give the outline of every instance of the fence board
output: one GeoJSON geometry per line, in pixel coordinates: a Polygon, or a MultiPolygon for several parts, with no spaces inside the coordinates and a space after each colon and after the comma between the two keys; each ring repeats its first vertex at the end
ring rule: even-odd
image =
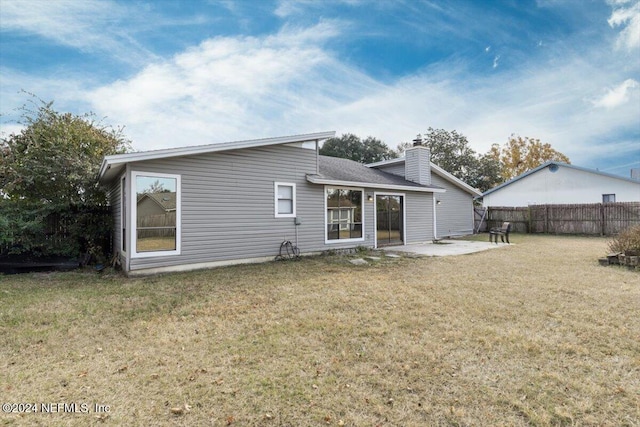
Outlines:
{"type": "Polygon", "coordinates": [[[176,212],[174,211],[163,214],[142,216],[137,218],[138,236],[139,238],[154,237],[170,237],[175,236],[176,224],[176,212]],[[144,229],[146,228],[152,228],[150,229],[144,229]]]}
{"type": "Polygon", "coordinates": [[[503,222],[511,222],[511,232],[527,233],[529,228],[529,209],[526,207],[490,207],[487,216],[487,228],[499,228],[503,222]]]}
{"type": "Polygon", "coordinates": [[[487,221],[487,214],[488,208],[474,206],[474,227],[475,233],[484,232],[488,232],[487,221]]]}

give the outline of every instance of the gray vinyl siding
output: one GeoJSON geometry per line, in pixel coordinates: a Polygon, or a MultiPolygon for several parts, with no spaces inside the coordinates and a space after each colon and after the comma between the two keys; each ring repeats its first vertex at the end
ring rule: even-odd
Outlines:
{"type": "MultiPolygon", "coordinates": [[[[437,237],[442,237],[471,234],[473,233],[472,210],[473,208],[472,195],[458,186],[443,178],[431,170],[431,184],[437,186],[444,188],[446,192],[435,194],[435,198],[441,201],[441,204],[436,206],[437,223],[436,227],[437,237]]],[[[404,162],[379,167],[380,170],[400,176],[404,176],[405,172],[404,162]]],[[[432,205],[427,208],[428,215],[432,216],[433,209],[432,205]]]]}
{"type": "Polygon", "coordinates": [[[181,175],[181,254],[146,258],[131,258],[131,270],[240,259],[256,258],[276,255],[283,240],[295,241],[295,227],[293,218],[274,218],[274,182],[296,183],[297,215],[303,224],[299,226],[299,245],[304,252],[324,245],[322,230],[323,220],[316,219],[323,214],[322,188],[315,188],[306,182],[306,174],[316,172],[316,158],[314,150],[283,146],[263,147],[134,163],[129,166],[132,171],[164,173],[181,175]]]}
{"type": "Polygon", "coordinates": [[[122,246],[121,233],[121,177],[119,177],[112,182],[108,190],[109,200],[111,208],[113,223],[112,242],[114,254],[120,254],[122,246]]]}
{"type": "Polygon", "coordinates": [[[473,234],[473,196],[454,184],[436,174],[432,174],[432,184],[445,188],[446,192],[436,194],[436,199],[441,201],[441,204],[436,206],[436,233],[439,238],[450,236],[473,234]]]}
{"type": "Polygon", "coordinates": [[[407,243],[414,243],[430,241],[434,239],[433,230],[433,193],[406,193],[405,207],[406,225],[406,235],[407,243]]]}
{"type": "Polygon", "coordinates": [[[420,146],[410,148],[405,151],[405,171],[404,176],[407,180],[424,185],[431,185],[430,156],[430,151],[427,147],[420,146]]]}

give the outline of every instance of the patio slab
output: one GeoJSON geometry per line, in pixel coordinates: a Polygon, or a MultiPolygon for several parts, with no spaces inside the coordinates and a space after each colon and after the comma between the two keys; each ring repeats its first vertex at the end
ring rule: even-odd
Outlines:
{"type": "Polygon", "coordinates": [[[513,244],[495,243],[459,240],[441,240],[436,243],[432,242],[417,243],[405,245],[384,247],[379,249],[385,252],[392,252],[408,253],[429,256],[449,256],[469,254],[487,250],[513,246],[513,244]]]}

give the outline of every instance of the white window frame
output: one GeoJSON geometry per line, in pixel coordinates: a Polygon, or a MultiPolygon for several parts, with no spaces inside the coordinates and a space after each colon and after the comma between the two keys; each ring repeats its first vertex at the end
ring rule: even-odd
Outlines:
{"type": "Polygon", "coordinates": [[[296,183],[278,182],[274,182],[274,218],[296,218],[296,183]],[[290,200],[288,199],[280,199],[278,190],[280,186],[285,187],[292,187],[292,213],[280,213],[278,210],[279,204],[279,200],[290,200]]]}
{"type": "Polygon", "coordinates": [[[127,188],[127,178],[125,173],[121,178],[121,186],[120,197],[121,197],[120,204],[121,202],[120,210],[121,218],[120,231],[119,229],[121,240],[120,245],[121,253],[126,255],[127,251],[128,238],[129,240],[128,231],[127,214],[129,200],[128,199],[129,188],[127,188]]]}
{"type": "Polygon", "coordinates": [[[323,198],[324,196],[324,232],[325,244],[337,244],[355,242],[364,242],[366,234],[365,232],[366,228],[365,217],[365,193],[364,188],[349,187],[326,185],[324,188],[323,198]],[[360,191],[362,194],[361,201],[362,223],[362,238],[340,239],[329,239],[328,234],[327,225],[329,224],[327,200],[327,191],[330,189],[338,189],[356,191],[360,191]]]}
{"type": "Polygon", "coordinates": [[[139,171],[132,171],[129,186],[129,201],[131,220],[130,224],[131,231],[129,235],[130,238],[131,258],[143,258],[169,256],[181,255],[181,175],[162,173],[139,171]],[[176,179],[176,246],[175,250],[159,251],[153,251],[137,252],[137,201],[136,182],[138,176],[176,179]]]}

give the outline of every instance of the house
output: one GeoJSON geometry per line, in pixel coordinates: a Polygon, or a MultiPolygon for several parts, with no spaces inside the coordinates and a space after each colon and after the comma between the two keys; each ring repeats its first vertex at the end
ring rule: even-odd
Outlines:
{"type": "Polygon", "coordinates": [[[163,191],[165,192],[144,192],[138,197],[137,204],[138,212],[145,216],[152,215],[165,215],[176,210],[176,192],[163,191]]]}
{"type": "Polygon", "coordinates": [[[540,204],[582,204],[620,202],[635,202],[640,201],[640,181],[632,178],[627,178],[602,172],[555,161],[549,161],[481,194],[484,207],[500,206],[517,207],[540,204]]]}
{"type": "MultiPolygon", "coordinates": [[[[474,199],[480,196],[480,192],[432,162],[429,162],[428,166],[431,184],[445,189],[445,193],[438,193],[434,201],[434,234],[435,238],[449,237],[473,234],[474,226],[474,213],[473,209],[474,199]]],[[[407,159],[411,159],[414,154],[410,150],[404,157],[373,163],[366,166],[405,178],[405,169],[407,165],[407,159]]]]}
{"type": "MultiPolygon", "coordinates": [[[[125,272],[131,275],[186,270],[239,263],[271,260],[276,256],[283,241],[291,241],[304,253],[316,253],[331,249],[353,248],[359,246],[375,248],[388,244],[406,244],[430,241],[436,237],[436,218],[447,203],[451,181],[470,195],[474,192],[429,162],[430,150],[422,145],[408,148],[402,174],[397,163],[389,172],[390,165],[367,166],[348,160],[319,156],[319,143],[334,136],[334,131],[309,134],[105,156],[101,166],[98,180],[108,188],[114,219],[113,246],[125,272]]],[[[463,206],[470,223],[463,227],[471,231],[471,204],[463,206]]]]}

